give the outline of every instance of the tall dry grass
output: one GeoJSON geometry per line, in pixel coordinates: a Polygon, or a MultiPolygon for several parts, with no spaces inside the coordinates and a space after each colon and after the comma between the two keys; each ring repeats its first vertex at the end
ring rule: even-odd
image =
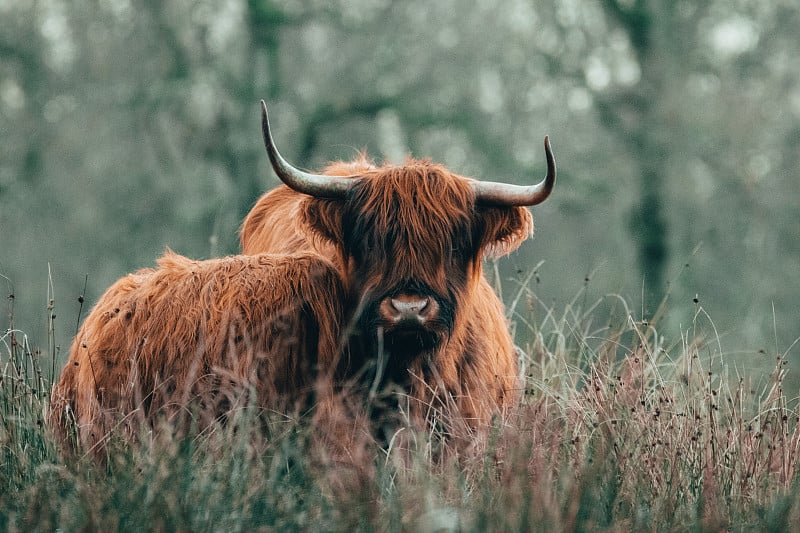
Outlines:
{"type": "Polygon", "coordinates": [[[486,435],[460,435],[473,446],[453,449],[436,436],[401,428],[385,449],[370,449],[366,474],[353,476],[315,455],[311,424],[275,414],[266,420],[250,406],[239,409],[228,423],[180,438],[167,428],[143,436],[136,447],[112,436],[103,462],[87,456],[62,457],[43,421],[52,377],[41,368],[46,356],[36,351],[21,331],[9,330],[0,339],[0,530],[282,530],[480,531],[715,530],[799,530],[798,467],[800,439],[796,401],[783,387],[789,352],[775,353],[774,371],[767,378],[739,375],[728,363],[712,324],[697,305],[694,324],[676,333],[658,331],[657,322],[643,322],[617,297],[588,304],[583,294],[558,313],[523,293],[513,304],[521,337],[528,335],[526,389],[519,409],[498,420],[486,435]]]}

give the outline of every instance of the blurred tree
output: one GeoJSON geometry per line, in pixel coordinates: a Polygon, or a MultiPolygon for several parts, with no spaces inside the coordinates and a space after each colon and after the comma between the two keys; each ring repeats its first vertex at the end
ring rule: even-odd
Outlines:
{"type": "Polygon", "coordinates": [[[502,278],[518,278],[546,257],[536,295],[543,301],[568,302],[592,271],[591,285],[599,294],[622,293],[637,302],[644,286],[643,314],[650,315],[667,286],[677,300],[670,323],[685,329],[699,310],[690,303],[696,293],[720,328],[750,349],[797,334],[799,288],[793,273],[800,258],[797,174],[800,110],[799,42],[796,38],[800,9],[794,0],[766,2],[623,0],[390,1],[386,0],[165,0],[42,0],[31,2],[0,2],[0,243],[0,272],[13,280],[22,321],[40,327],[50,261],[66,337],[74,330],[74,300],[89,272],[88,302],[122,273],[151,264],[166,245],[195,258],[236,252],[238,223],[260,193],[273,183],[260,140],[257,99],[268,98],[281,150],[297,164],[312,169],[365,148],[373,157],[401,161],[408,153],[441,161],[457,172],[482,178],[529,183],[543,175],[542,137],[549,132],[559,164],[560,180],[554,199],[535,209],[539,236],[504,263],[502,278]]]}
{"type": "Polygon", "coordinates": [[[631,230],[638,249],[638,259],[643,279],[645,315],[653,314],[665,293],[665,271],[668,261],[668,229],[664,211],[664,186],[670,145],[665,135],[670,131],[660,103],[665,99],[665,91],[671,90],[668,81],[681,71],[674,65],[686,57],[683,43],[692,41],[680,38],[685,34],[677,16],[678,4],[671,0],[604,0],[605,9],[609,15],[625,33],[633,51],[639,72],[636,83],[608,94],[599,94],[596,102],[604,125],[634,154],[639,180],[639,198],[631,217],[631,230]]]}

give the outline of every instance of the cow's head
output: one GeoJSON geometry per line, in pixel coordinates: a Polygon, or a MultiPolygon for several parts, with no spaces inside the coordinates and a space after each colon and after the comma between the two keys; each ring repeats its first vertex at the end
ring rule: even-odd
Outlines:
{"type": "Polygon", "coordinates": [[[359,330],[371,337],[394,359],[404,360],[435,349],[447,341],[459,327],[459,305],[467,300],[482,276],[481,259],[486,256],[499,256],[514,250],[532,233],[532,217],[525,207],[539,204],[548,197],[555,183],[556,168],[547,137],[545,143],[548,170],[545,179],[535,186],[520,186],[478,181],[453,174],[442,166],[428,161],[408,160],[405,165],[375,167],[364,162],[351,167],[351,175],[339,175],[346,166],[340,165],[323,174],[310,174],[292,166],[277,152],[270,132],[266,108],[262,100],[262,123],[265,145],[275,172],[293,190],[310,195],[301,208],[302,219],[314,238],[333,243],[339,251],[359,330]]]}

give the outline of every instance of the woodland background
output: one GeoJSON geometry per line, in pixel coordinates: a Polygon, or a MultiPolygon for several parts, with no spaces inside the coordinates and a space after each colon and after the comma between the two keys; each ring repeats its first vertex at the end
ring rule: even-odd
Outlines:
{"type": "MultiPolygon", "coordinates": [[[[260,138],[258,99],[267,99],[279,148],[297,166],[319,170],[328,160],[352,157],[363,148],[375,159],[401,162],[407,154],[438,160],[460,175],[529,184],[544,176],[543,136],[549,134],[560,170],[553,198],[534,209],[537,235],[498,267],[506,298],[513,298],[520,283],[529,283],[536,296],[518,308],[520,343],[525,343],[525,321],[535,322],[578,298],[598,303],[595,321],[651,319],[665,295],[668,300],[659,330],[673,345],[688,341],[695,316],[711,319],[718,351],[738,372],[774,368],[774,354],[788,350],[800,333],[800,56],[800,5],[794,0],[489,0],[473,1],[69,0],[0,0],[0,278],[8,297],[8,312],[0,313],[0,330],[23,328],[33,343],[45,343],[51,327],[62,361],[79,319],[109,284],[125,273],[152,264],[166,247],[196,259],[237,252],[237,227],[260,193],[275,185],[260,138]]],[[[790,372],[800,373],[797,347],[789,354],[790,372]]]]}

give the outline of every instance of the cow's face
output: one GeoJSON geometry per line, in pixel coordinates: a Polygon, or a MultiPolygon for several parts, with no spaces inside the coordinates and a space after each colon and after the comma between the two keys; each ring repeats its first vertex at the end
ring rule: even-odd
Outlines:
{"type": "Polygon", "coordinates": [[[441,166],[424,161],[409,160],[404,166],[385,166],[376,168],[364,161],[334,165],[324,174],[314,174],[295,168],[280,155],[272,138],[266,106],[262,100],[262,129],[265,145],[273,170],[284,183],[295,191],[309,195],[301,205],[302,224],[311,231],[312,240],[321,239],[338,248],[354,314],[355,333],[376,342],[377,353],[390,353],[390,359],[403,368],[403,361],[434,350],[445,343],[462,324],[465,307],[479,309],[481,305],[472,292],[481,278],[481,258],[485,255],[501,255],[514,249],[532,232],[532,219],[525,207],[539,204],[549,197],[556,180],[555,162],[547,136],[544,141],[547,169],[545,179],[535,185],[521,186],[489,181],[477,181],[454,175],[441,166]]]}
{"type": "Polygon", "coordinates": [[[440,165],[413,160],[402,166],[388,166],[364,172],[341,199],[327,200],[312,198],[306,199],[303,210],[304,222],[316,235],[335,244],[340,251],[358,328],[398,362],[434,350],[446,342],[458,325],[459,307],[470,303],[469,294],[481,276],[481,259],[486,254],[498,255],[513,250],[532,232],[532,219],[527,209],[520,207],[491,208],[478,206],[469,180],[455,175],[440,165]]]}

